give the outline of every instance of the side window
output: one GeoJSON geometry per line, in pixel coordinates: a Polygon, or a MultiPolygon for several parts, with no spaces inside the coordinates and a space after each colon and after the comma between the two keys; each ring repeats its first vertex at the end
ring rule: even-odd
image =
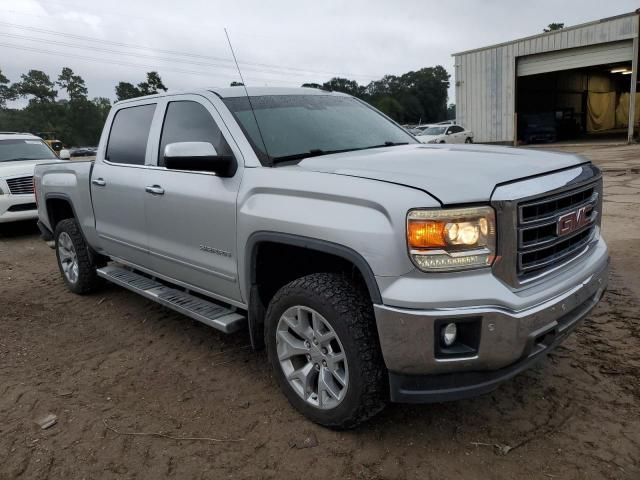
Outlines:
{"type": "Polygon", "coordinates": [[[158,163],[159,166],[164,166],[164,151],[167,144],[179,142],[207,142],[212,144],[219,155],[233,155],[231,150],[211,115],[204,106],[197,102],[191,101],[175,101],[168,104],[161,135],[158,163]]]}
{"type": "Polygon", "coordinates": [[[148,137],[152,121],[156,106],[155,104],[146,105],[124,108],[118,111],[115,116],[112,124],[107,147],[106,156],[107,160],[114,163],[138,165],[144,165],[148,137]]]}

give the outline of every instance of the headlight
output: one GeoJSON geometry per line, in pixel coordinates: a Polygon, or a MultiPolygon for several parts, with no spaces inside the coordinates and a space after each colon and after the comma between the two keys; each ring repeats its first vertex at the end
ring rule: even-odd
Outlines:
{"type": "Polygon", "coordinates": [[[495,224],[495,212],[490,206],[469,208],[426,210],[413,210],[408,213],[407,222],[407,239],[409,252],[413,262],[421,271],[448,271],[469,269],[490,266],[495,258],[496,229],[495,224]]]}

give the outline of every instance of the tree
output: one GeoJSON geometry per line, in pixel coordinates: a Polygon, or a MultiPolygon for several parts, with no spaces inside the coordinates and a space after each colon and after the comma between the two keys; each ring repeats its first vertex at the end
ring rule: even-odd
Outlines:
{"type": "Polygon", "coordinates": [[[322,85],[321,85],[317,83],[305,83],[300,86],[303,88],[309,88],[322,89],[322,85]]]}
{"type": "Polygon", "coordinates": [[[244,83],[236,81],[232,81],[230,84],[231,87],[240,86],[244,86],[244,83]]]}
{"type": "Polygon", "coordinates": [[[163,83],[158,73],[154,71],[147,73],[147,78],[145,82],[142,82],[135,86],[131,83],[127,82],[119,82],[115,89],[117,101],[119,101],[146,95],[157,94],[159,90],[167,91],[166,87],[163,83]]]}
{"type": "Polygon", "coordinates": [[[56,84],[66,91],[71,102],[83,100],[87,100],[87,95],[88,91],[83,80],[79,75],[75,75],[72,69],[68,67],[64,67],[57,80],[56,84]]]}
{"type": "Polygon", "coordinates": [[[322,84],[321,88],[325,90],[346,93],[353,96],[361,98],[365,96],[366,90],[364,86],[360,86],[356,81],[338,77],[335,77],[330,80],[322,84]]]}
{"type": "Polygon", "coordinates": [[[551,23],[547,26],[548,27],[543,29],[543,32],[548,33],[546,32],[556,31],[564,28],[564,23],[551,23]]]}
{"type": "Polygon", "coordinates": [[[456,105],[454,104],[449,104],[447,108],[447,114],[446,119],[449,120],[456,120],[456,105]]]}
{"type": "Polygon", "coordinates": [[[147,78],[146,82],[142,82],[138,84],[138,88],[142,95],[146,95],[157,94],[159,90],[167,91],[166,87],[163,83],[158,73],[153,71],[147,73],[147,78]]]}
{"type": "Polygon", "coordinates": [[[131,83],[127,82],[119,82],[115,88],[116,97],[117,101],[120,101],[141,96],[143,95],[139,89],[131,83]]]}
{"type": "Polygon", "coordinates": [[[57,96],[57,92],[54,88],[54,84],[45,72],[38,70],[31,70],[26,74],[21,74],[21,81],[14,86],[18,94],[23,97],[32,96],[29,103],[49,103],[54,102],[57,96]]]}
{"type": "Polygon", "coordinates": [[[111,102],[108,98],[102,97],[97,97],[92,100],[92,102],[96,107],[101,116],[105,118],[105,119],[111,108],[111,102]]]}
{"type": "Polygon", "coordinates": [[[379,80],[373,81],[365,86],[359,85],[356,81],[337,77],[330,80],[320,85],[316,83],[304,83],[303,87],[319,87],[326,90],[344,92],[369,102],[398,122],[416,123],[420,121],[439,121],[447,118],[447,110],[448,90],[450,83],[450,76],[442,66],[435,66],[405,73],[401,76],[391,75],[386,75],[379,80]]]}
{"type": "Polygon", "coordinates": [[[6,107],[6,103],[9,101],[15,100],[17,96],[15,89],[10,85],[10,80],[4,75],[0,69],[0,109],[6,107]]]}

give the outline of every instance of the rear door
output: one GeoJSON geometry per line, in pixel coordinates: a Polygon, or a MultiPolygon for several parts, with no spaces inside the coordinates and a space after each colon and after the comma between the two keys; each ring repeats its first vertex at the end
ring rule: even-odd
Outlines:
{"type": "Polygon", "coordinates": [[[145,195],[146,215],[149,237],[149,247],[153,270],[162,275],[225,300],[240,301],[240,291],[238,281],[236,246],[236,202],[243,169],[243,161],[240,153],[214,106],[204,97],[197,95],[180,95],[167,98],[160,137],[155,146],[156,167],[150,170],[147,186],[153,188],[155,192],[145,195]],[[209,172],[182,171],[166,169],[163,160],[165,145],[178,142],[210,142],[219,154],[234,154],[239,166],[233,178],[223,178],[209,172]]]}
{"type": "Polygon", "coordinates": [[[144,165],[150,151],[148,147],[150,130],[156,109],[156,103],[148,103],[122,108],[116,112],[112,121],[104,158],[96,162],[91,175],[91,193],[96,222],[96,229],[101,245],[107,254],[142,266],[148,262],[148,243],[145,220],[144,203],[148,171],[144,165]]]}

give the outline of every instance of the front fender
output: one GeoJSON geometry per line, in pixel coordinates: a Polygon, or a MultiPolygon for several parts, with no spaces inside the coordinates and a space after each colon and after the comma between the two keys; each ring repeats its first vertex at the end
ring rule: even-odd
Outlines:
{"type": "Polygon", "coordinates": [[[335,254],[342,252],[345,259],[348,251],[355,252],[349,259],[360,268],[364,277],[369,272],[379,277],[404,275],[414,269],[407,253],[406,240],[406,213],[412,208],[439,206],[438,202],[424,192],[404,186],[368,179],[307,171],[293,166],[271,168],[263,167],[246,169],[238,201],[238,251],[246,254],[238,258],[238,271],[244,276],[241,280],[243,298],[248,298],[253,247],[257,244],[255,235],[259,232],[267,232],[296,238],[310,246],[313,240],[332,247],[335,254]]]}

